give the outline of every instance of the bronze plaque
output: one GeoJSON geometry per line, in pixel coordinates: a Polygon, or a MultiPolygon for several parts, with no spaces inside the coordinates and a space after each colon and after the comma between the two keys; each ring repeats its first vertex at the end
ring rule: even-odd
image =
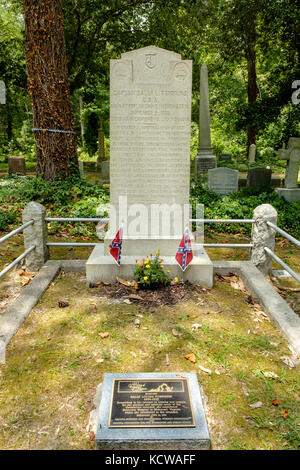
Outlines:
{"type": "Polygon", "coordinates": [[[115,379],[113,383],[112,395],[109,418],[109,428],[122,428],[141,427],[145,428],[154,427],[195,427],[195,422],[192,407],[188,379],[186,378],[161,378],[159,379],[115,379]]]}

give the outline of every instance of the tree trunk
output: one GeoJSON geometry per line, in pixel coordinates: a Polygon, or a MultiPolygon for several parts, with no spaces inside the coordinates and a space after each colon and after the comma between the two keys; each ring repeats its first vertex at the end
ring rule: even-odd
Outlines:
{"type": "MultiPolygon", "coordinates": [[[[257,81],[256,64],[256,29],[255,20],[249,24],[249,39],[247,55],[248,69],[248,105],[252,105],[256,102],[258,93],[257,81]]],[[[256,130],[253,125],[250,124],[247,131],[247,156],[249,152],[249,148],[251,144],[256,144],[256,130]]]]}
{"type": "Polygon", "coordinates": [[[64,177],[74,173],[78,173],[78,165],[76,136],[73,132],[73,115],[71,105],[66,58],[66,53],[64,33],[64,24],[62,10],[62,0],[23,0],[24,7],[26,43],[25,47],[28,84],[28,91],[33,103],[33,127],[39,129],[47,129],[34,131],[37,161],[36,173],[51,181],[57,176],[64,177]],[[71,131],[70,133],[48,132],[49,129],[56,130],[71,131]]]}

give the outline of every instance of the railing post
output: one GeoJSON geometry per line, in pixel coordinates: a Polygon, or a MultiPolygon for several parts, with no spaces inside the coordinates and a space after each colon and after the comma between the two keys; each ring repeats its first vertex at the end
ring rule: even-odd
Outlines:
{"type": "Polygon", "coordinates": [[[272,270],[272,258],[264,251],[265,246],[274,252],[276,230],[267,225],[267,221],[269,221],[276,225],[277,223],[277,212],[273,206],[269,204],[263,204],[257,207],[256,207],[253,213],[253,217],[254,221],[252,227],[252,242],[253,246],[251,250],[251,261],[265,276],[272,270]]]}
{"type": "Polygon", "coordinates": [[[23,210],[22,218],[24,224],[31,219],[35,220],[34,223],[24,229],[24,243],[25,249],[29,248],[34,244],[36,248],[26,257],[26,269],[29,271],[35,271],[40,269],[49,258],[49,250],[47,246],[48,236],[47,226],[45,220],[46,210],[44,206],[35,202],[29,202],[23,210]]]}

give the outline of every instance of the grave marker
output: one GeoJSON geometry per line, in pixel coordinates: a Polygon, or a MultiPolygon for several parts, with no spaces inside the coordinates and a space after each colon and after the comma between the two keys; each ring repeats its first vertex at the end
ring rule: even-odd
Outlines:
{"type": "Polygon", "coordinates": [[[220,168],[212,169],[208,170],[208,186],[209,190],[213,191],[218,194],[223,195],[229,194],[229,193],[238,191],[238,176],[239,172],[236,170],[224,167],[218,167],[220,168]]]}
{"type": "Polygon", "coordinates": [[[271,182],[272,170],[268,168],[262,167],[255,167],[257,168],[252,168],[248,170],[247,181],[247,186],[255,187],[259,187],[263,189],[266,188],[270,187],[271,182]]]}
{"type": "Polygon", "coordinates": [[[98,449],[181,449],[185,450],[194,449],[210,449],[210,439],[200,392],[196,373],[143,373],[115,374],[109,373],[104,375],[101,400],[99,410],[96,437],[96,445],[98,449]]]}

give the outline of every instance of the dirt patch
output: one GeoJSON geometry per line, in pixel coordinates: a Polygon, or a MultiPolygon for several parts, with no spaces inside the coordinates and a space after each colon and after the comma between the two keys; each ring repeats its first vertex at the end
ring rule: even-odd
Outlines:
{"type": "Polygon", "coordinates": [[[133,303],[139,305],[144,308],[152,309],[161,306],[176,305],[177,303],[191,300],[195,300],[201,295],[207,294],[208,290],[199,286],[196,286],[188,282],[172,284],[168,286],[159,288],[154,290],[150,290],[138,289],[133,286],[125,286],[118,282],[110,284],[106,283],[90,284],[91,288],[97,288],[97,296],[101,297],[106,296],[109,298],[120,299],[127,299],[129,303],[133,303]]]}

